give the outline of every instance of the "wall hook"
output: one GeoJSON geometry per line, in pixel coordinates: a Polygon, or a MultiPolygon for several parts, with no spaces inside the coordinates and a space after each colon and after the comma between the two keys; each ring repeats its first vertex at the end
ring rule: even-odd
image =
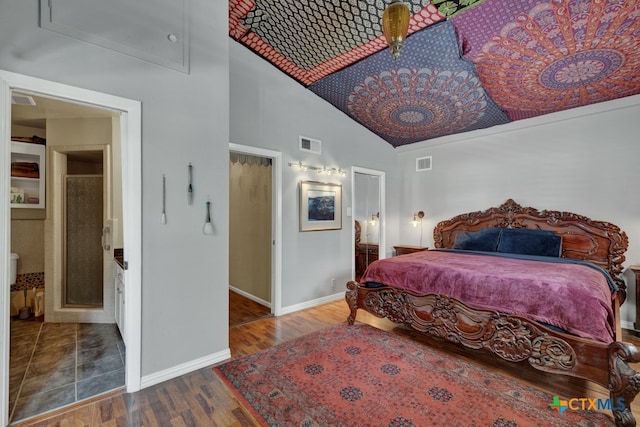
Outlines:
{"type": "Polygon", "coordinates": [[[193,175],[192,177],[193,167],[191,161],[188,166],[188,205],[192,205],[193,201],[193,188],[192,183],[193,175]]]}
{"type": "Polygon", "coordinates": [[[164,174],[163,173],[162,182],[162,208],[161,221],[162,225],[167,223],[166,214],[166,179],[164,174]]]}

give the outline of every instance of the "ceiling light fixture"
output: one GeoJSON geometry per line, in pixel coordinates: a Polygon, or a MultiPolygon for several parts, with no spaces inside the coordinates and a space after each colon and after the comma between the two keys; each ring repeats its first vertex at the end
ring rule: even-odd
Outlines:
{"type": "Polygon", "coordinates": [[[319,174],[334,175],[344,177],[346,176],[346,172],[340,168],[328,168],[325,166],[321,167],[304,164],[301,161],[296,163],[289,163],[289,166],[293,168],[297,168],[302,171],[315,171],[319,174]]]}
{"type": "Polygon", "coordinates": [[[410,11],[408,6],[401,0],[392,0],[384,11],[382,21],[383,33],[389,45],[391,53],[394,59],[397,59],[401,51],[408,32],[410,17],[410,11]]]}

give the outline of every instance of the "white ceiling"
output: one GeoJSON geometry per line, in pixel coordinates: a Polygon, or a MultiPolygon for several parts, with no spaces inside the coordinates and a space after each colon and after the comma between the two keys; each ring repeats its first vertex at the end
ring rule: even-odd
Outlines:
{"type": "Polygon", "coordinates": [[[40,129],[46,129],[46,119],[53,119],[99,118],[104,118],[117,117],[118,113],[116,112],[83,104],[18,92],[14,92],[14,95],[29,96],[36,102],[35,106],[28,105],[12,104],[12,124],[32,127],[40,129]]]}

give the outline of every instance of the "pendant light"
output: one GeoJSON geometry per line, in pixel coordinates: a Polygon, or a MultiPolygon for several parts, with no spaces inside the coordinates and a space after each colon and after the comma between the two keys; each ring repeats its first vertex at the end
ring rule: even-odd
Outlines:
{"type": "Polygon", "coordinates": [[[394,59],[397,59],[401,51],[408,32],[410,16],[410,11],[408,6],[401,0],[392,0],[384,11],[382,21],[383,33],[389,45],[391,53],[394,59]]]}

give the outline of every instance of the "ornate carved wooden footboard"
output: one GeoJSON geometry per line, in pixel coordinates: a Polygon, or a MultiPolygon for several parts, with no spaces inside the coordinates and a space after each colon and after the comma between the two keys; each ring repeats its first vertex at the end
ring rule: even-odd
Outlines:
{"type": "MultiPolygon", "coordinates": [[[[471,349],[484,350],[510,362],[527,362],[537,370],[587,379],[610,390],[611,406],[617,426],[635,426],[636,422],[629,406],[640,390],[640,374],[628,365],[640,362],[640,353],[634,345],[618,341],[609,344],[555,331],[524,317],[471,307],[454,298],[439,294],[420,295],[410,291],[387,287],[368,288],[355,282],[348,282],[345,297],[350,309],[349,324],[354,324],[358,308],[409,327],[426,335],[443,339],[471,349]]],[[[564,257],[591,261],[608,270],[620,288],[619,303],[623,301],[626,294],[624,282],[620,277],[624,255],[628,242],[626,234],[615,225],[570,213],[523,208],[510,199],[502,207],[460,215],[438,224],[434,232],[434,240],[437,248],[451,248],[458,231],[476,231],[487,227],[526,228],[552,230],[563,237],[562,252],[564,257]]]]}
{"type": "Polygon", "coordinates": [[[427,335],[444,339],[469,348],[486,350],[505,360],[512,362],[527,362],[535,368],[543,371],[567,375],[591,380],[610,390],[610,395],[616,408],[613,412],[617,426],[635,426],[635,420],[629,406],[640,390],[640,375],[627,364],[640,362],[640,354],[634,345],[617,341],[609,345],[555,332],[522,317],[502,314],[494,311],[472,309],[456,299],[434,294],[420,295],[388,287],[378,288],[367,288],[350,281],[347,285],[346,299],[350,308],[349,325],[354,323],[358,308],[376,315],[410,327],[427,335]],[[625,405],[619,405],[620,397],[625,405]]]}

